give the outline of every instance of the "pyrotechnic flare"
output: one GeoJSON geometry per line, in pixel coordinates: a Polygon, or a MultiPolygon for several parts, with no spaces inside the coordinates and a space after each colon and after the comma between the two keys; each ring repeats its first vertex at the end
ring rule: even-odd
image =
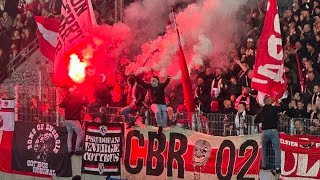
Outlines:
{"type": "Polygon", "coordinates": [[[84,82],[86,76],[84,75],[86,74],[85,71],[87,64],[86,62],[81,62],[77,55],[75,54],[74,54],[70,55],[69,71],[68,74],[69,76],[73,81],[77,83],[81,83],[84,82]]]}

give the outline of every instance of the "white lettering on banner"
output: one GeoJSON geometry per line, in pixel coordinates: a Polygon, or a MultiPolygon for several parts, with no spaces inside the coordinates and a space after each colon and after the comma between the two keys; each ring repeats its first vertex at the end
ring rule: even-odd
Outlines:
{"type": "Polygon", "coordinates": [[[283,144],[291,146],[298,147],[299,143],[298,145],[298,142],[291,141],[280,138],[280,143],[283,144]]]}
{"type": "Polygon", "coordinates": [[[119,161],[120,157],[120,153],[108,154],[96,153],[92,153],[86,152],[85,154],[84,152],[83,158],[85,161],[89,161],[104,162],[115,162],[119,161]]]}
{"type": "Polygon", "coordinates": [[[33,167],[33,172],[36,173],[48,175],[52,176],[56,176],[55,170],[50,169],[46,169],[35,167],[33,167]]]}
{"type": "Polygon", "coordinates": [[[85,137],[85,141],[87,142],[100,143],[119,143],[121,139],[120,137],[99,137],[86,135],[85,137]]]}
{"type": "Polygon", "coordinates": [[[316,148],[319,148],[320,147],[320,143],[316,143],[316,148]]]}
{"type": "Polygon", "coordinates": [[[253,77],[252,82],[254,82],[262,84],[266,84],[269,82],[267,80],[263,80],[258,78],[254,78],[253,77]]]}
{"type": "Polygon", "coordinates": [[[150,128],[140,128],[126,132],[125,141],[124,166],[125,170],[122,177],[132,179],[141,179],[150,177],[160,179],[192,179],[198,179],[201,173],[201,179],[258,179],[261,149],[261,137],[257,135],[241,137],[211,137],[204,134],[197,133],[179,128],[173,128],[164,135],[160,136],[150,128]]]}
{"type": "Polygon", "coordinates": [[[27,160],[27,165],[28,167],[32,167],[33,171],[31,172],[42,174],[54,176],[56,176],[56,174],[55,170],[51,169],[49,169],[49,167],[48,163],[44,162],[37,161],[33,160],[27,160]]]}
{"type": "MultiPolygon", "coordinates": [[[[272,79],[275,82],[279,82],[283,83],[286,81],[283,78],[283,72],[284,74],[283,65],[266,64],[258,67],[257,73],[264,76],[264,77],[272,79]],[[273,70],[278,70],[278,72],[274,72],[273,70]]],[[[267,80],[263,80],[258,78],[253,78],[252,81],[255,82],[263,84],[267,84],[268,82],[267,80]]]]}
{"type": "MultiPolygon", "coordinates": [[[[253,78],[252,81],[254,83],[266,85],[269,83],[269,79],[276,83],[285,84],[284,74],[284,70],[282,61],[283,59],[283,54],[281,34],[280,22],[278,13],[272,9],[269,1],[268,0],[267,10],[267,14],[268,18],[272,19],[272,24],[265,25],[266,27],[270,27],[273,25],[273,29],[265,29],[262,35],[263,44],[258,45],[262,47],[268,46],[266,51],[264,48],[260,49],[259,58],[265,58],[265,60],[261,60],[261,62],[258,62],[255,73],[257,74],[253,78]],[[258,75],[262,76],[264,77],[259,77],[258,75]],[[276,37],[280,35],[280,37],[276,37]],[[267,42],[265,42],[266,40],[267,38],[267,42]],[[264,64],[267,62],[268,64],[264,64]],[[276,60],[276,62],[273,61],[276,60]]],[[[277,10],[277,4],[272,4],[276,8],[277,10]]]]}
{"type": "Polygon", "coordinates": [[[60,25],[59,31],[58,42],[56,48],[56,53],[60,52],[60,50],[67,44],[65,43],[73,44],[75,40],[77,40],[82,39],[84,34],[82,28],[81,30],[81,25],[86,25],[84,24],[80,24],[83,23],[79,19],[79,18],[82,14],[88,10],[87,1],[81,1],[79,0],[78,2],[74,1],[70,1],[70,4],[66,1],[64,2],[62,7],[63,11],[62,13],[65,17],[63,21],[60,25]]]}
{"type": "Polygon", "coordinates": [[[27,166],[35,167],[42,168],[46,168],[47,170],[48,166],[48,163],[44,162],[37,161],[33,160],[27,160],[27,166]]]}
{"type": "Polygon", "coordinates": [[[284,166],[285,168],[285,153],[286,152],[282,151],[281,156],[281,171],[282,175],[290,175],[296,170],[297,164],[298,162],[296,161],[297,157],[297,155],[298,154],[294,153],[293,154],[294,159],[295,159],[293,168],[289,171],[286,172],[284,166]]]}
{"type": "Polygon", "coordinates": [[[30,133],[28,137],[29,137],[28,141],[27,142],[28,146],[27,147],[28,150],[34,148],[34,144],[35,138],[38,138],[38,136],[42,133],[44,133],[45,135],[46,136],[54,138],[55,142],[53,150],[54,153],[58,153],[59,152],[61,143],[59,139],[59,135],[57,131],[55,130],[54,126],[53,126],[49,124],[37,124],[36,128],[33,128],[30,133]],[[37,137],[36,137],[35,136],[37,133],[39,134],[38,135],[37,137]],[[49,134],[45,134],[46,133],[50,133],[49,134]]]}
{"type": "Polygon", "coordinates": [[[274,18],[274,29],[277,33],[281,33],[280,27],[280,23],[279,16],[277,13],[274,18]]]}
{"type": "Polygon", "coordinates": [[[119,144],[101,144],[95,143],[85,142],[85,147],[86,151],[91,152],[107,153],[111,153],[120,152],[120,149],[119,144]]]}
{"type": "Polygon", "coordinates": [[[306,154],[292,153],[294,160],[294,164],[293,168],[289,171],[285,171],[285,167],[286,155],[287,154],[291,152],[281,151],[281,167],[282,175],[286,176],[291,175],[296,171],[296,175],[298,176],[305,177],[318,177],[319,170],[320,166],[320,160],[316,161],[312,167],[308,170],[309,158],[308,154],[306,154]]]}
{"type": "Polygon", "coordinates": [[[268,54],[275,59],[281,61],[283,58],[283,51],[281,48],[281,50],[278,54],[278,48],[276,47],[281,46],[282,46],[282,42],[281,38],[277,38],[275,35],[271,35],[268,40],[268,54]]]}

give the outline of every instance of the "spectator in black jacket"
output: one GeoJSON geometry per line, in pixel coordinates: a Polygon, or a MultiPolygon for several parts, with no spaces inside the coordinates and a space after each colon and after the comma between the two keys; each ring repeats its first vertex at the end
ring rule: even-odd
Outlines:
{"type": "Polygon", "coordinates": [[[309,118],[310,116],[310,115],[307,111],[304,106],[305,106],[303,101],[297,101],[297,108],[292,111],[292,114],[294,114],[294,118],[309,118]]]}
{"type": "Polygon", "coordinates": [[[238,96],[242,95],[241,94],[242,87],[240,85],[239,86],[237,82],[237,78],[236,76],[232,76],[230,80],[230,83],[227,88],[226,93],[227,91],[227,96],[230,96],[232,94],[236,94],[238,96]]]}
{"type": "Polygon", "coordinates": [[[135,125],[135,121],[134,117],[130,117],[130,113],[138,112],[140,108],[141,107],[146,95],[146,93],[142,87],[138,85],[133,77],[129,77],[127,81],[128,85],[127,90],[127,106],[121,109],[121,114],[124,115],[125,119],[128,124],[127,128],[130,128],[135,125]]]}
{"type": "Polygon", "coordinates": [[[99,115],[99,108],[101,108],[103,106],[109,106],[109,105],[111,101],[111,93],[110,95],[111,87],[107,84],[106,80],[106,76],[103,74],[99,74],[97,77],[97,78],[94,91],[95,101],[89,105],[88,109],[89,109],[90,114],[91,114],[93,119],[95,119],[95,117],[99,115]]]}
{"type": "Polygon", "coordinates": [[[279,106],[272,106],[272,100],[270,97],[266,97],[264,100],[265,105],[264,105],[255,118],[255,123],[262,123],[262,169],[266,170],[267,169],[269,168],[268,156],[267,152],[268,146],[268,144],[271,140],[275,153],[275,163],[276,173],[279,174],[281,173],[281,159],[280,142],[278,129],[279,119],[278,114],[283,111],[285,110],[285,109],[279,106]]]}
{"type": "Polygon", "coordinates": [[[80,122],[81,118],[81,111],[84,109],[82,108],[88,104],[88,103],[86,98],[80,94],[79,90],[74,87],[73,87],[69,89],[69,92],[61,103],[60,107],[65,109],[65,125],[67,129],[68,133],[67,144],[68,149],[68,153],[72,153],[72,141],[73,131],[75,131],[77,135],[77,137],[75,147],[75,152],[73,152],[77,155],[81,155],[81,144],[83,139],[84,133],[81,126],[80,122]]]}
{"type": "Polygon", "coordinates": [[[205,86],[204,79],[202,77],[198,77],[197,82],[197,88],[195,90],[195,102],[198,107],[202,112],[209,113],[210,111],[210,105],[211,101],[210,92],[210,86],[209,88],[205,86]]]}
{"type": "Polygon", "coordinates": [[[149,90],[152,102],[151,109],[154,112],[158,127],[158,134],[162,134],[163,127],[167,126],[167,107],[165,101],[165,95],[164,91],[165,87],[169,84],[171,76],[167,76],[167,78],[165,82],[164,83],[160,83],[160,79],[156,76],[152,76],[151,79],[151,83],[149,84],[147,83],[135,76],[133,76],[135,79],[138,85],[139,85],[145,89],[149,90]]]}

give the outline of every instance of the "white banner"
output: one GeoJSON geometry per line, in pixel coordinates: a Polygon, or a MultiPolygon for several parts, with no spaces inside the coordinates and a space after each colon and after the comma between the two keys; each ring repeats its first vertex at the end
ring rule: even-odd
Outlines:
{"type": "Polygon", "coordinates": [[[14,129],[14,125],[15,115],[14,110],[15,104],[14,100],[0,100],[0,131],[13,131],[14,129]]]}
{"type": "Polygon", "coordinates": [[[149,126],[141,126],[126,131],[125,140],[125,151],[123,157],[123,163],[121,177],[125,179],[146,179],[150,180],[167,179],[192,179],[196,180],[231,179],[258,179],[261,155],[261,138],[259,134],[254,135],[221,137],[213,136],[191,131],[176,127],[166,130],[160,135],[157,134],[157,129],[149,126]]]}

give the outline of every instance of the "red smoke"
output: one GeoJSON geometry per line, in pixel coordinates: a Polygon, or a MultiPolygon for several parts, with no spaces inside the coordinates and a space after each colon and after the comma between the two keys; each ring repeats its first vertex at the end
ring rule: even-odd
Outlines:
{"type": "Polygon", "coordinates": [[[68,74],[71,79],[76,83],[83,83],[85,79],[86,75],[85,68],[86,70],[87,64],[86,62],[80,62],[80,60],[76,54],[72,54],[71,56],[70,54],[70,61],[68,70],[69,70],[68,74]]]}

